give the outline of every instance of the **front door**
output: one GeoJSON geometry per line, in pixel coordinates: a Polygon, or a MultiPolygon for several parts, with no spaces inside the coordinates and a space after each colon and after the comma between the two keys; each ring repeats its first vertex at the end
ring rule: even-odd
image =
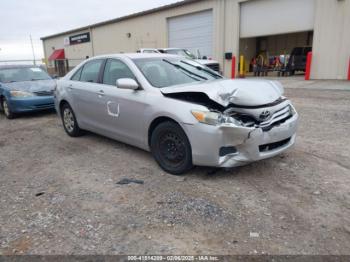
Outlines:
{"type": "Polygon", "coordinates": [[[106,63],[102,81],[104,86],[106,102],[106,109],[107,113],[103,119],[103,125],[107,128],[109,133],[114,137],[120,140],[137,146],[142,145],[143,141],[142,127],[145,123],[144,113],[148,105],[145,101],[146,92],[143,90],[135,90],[119,89],[116,85],[116,80],[123,78],[131,78],[135,80],[137,79],[126,64],[120,60],[116,59],[109,59],[106,63]]]}

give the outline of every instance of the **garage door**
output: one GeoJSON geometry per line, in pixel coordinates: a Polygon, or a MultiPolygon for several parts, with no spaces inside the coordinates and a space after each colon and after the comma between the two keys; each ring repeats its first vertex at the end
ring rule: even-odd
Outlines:
{"type": "Polygon", "coordinates": [[[213,48],[213,14],[211,10],[200,12],[194,14],[186,15],[168,19],[168,47],[186,48],[195,53],[197,49],[199,50],[201,55],[212,56],[213,48]]]}
{"type": "Polygon", "coordinates": [[[241,4],[241,12],[240,35],[241,38],[255,37],[260,36],[281,34],[308,31],[312,31],[314,26],[314,18],[315,0],[262,0],[264,1],[256,0],[250,0],[252,1],[245,2],[241,4]]]}

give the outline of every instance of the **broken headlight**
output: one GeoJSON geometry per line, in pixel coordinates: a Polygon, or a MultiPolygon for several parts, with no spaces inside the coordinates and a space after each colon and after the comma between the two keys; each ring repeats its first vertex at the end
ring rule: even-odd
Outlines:
{"type": "Polygon", "coordinates": [[[219,112],[207,111],[202,111],[192,110],[191,112],[194,117],[201,123],[207,124],[210,125],[217,125],[227,123],[231,123],[237,125],[241,125],[241,123],[235,119],[229,116],[223,114],[219,112]]]}
{"type": "Polygon", "coordinates": [[[250,115],[237,112],[233,108],[229,108],[223,112],[223,114],[233,119],[245,127],[253,127],[257,124],[256,121],[253,116],[250,115]]]}

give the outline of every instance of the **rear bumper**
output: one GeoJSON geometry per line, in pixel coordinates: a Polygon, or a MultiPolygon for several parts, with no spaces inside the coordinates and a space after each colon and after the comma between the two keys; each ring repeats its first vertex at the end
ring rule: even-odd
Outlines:
{"type": "Polygon", "coordinates": [[[11,97],[8,102],[10,108],[13,113],[21,113],[28,112],[45,110],[54,109],[54,97],[52,96],[43,96],[41,97],[20,98],[17,98],[11,97]]]}
{"type": "Polygon", "coordinates": [[[218,126],[211,126],[199,123],[195,125],[185,125],[185,131],[189,138],[192,148],[192,152],[193,164],[201,166],[228,167],[242,166],[257,161],[275,156],[283,152],[292,146],[295,142],[296,132],[298,124],[298,115],[296,112],[292,117],[284,122],[284,123],[274,127],[268,131],[264,131],[260,128],[248,128],[235,126],[230,124],[218,126]],[[234,148],[234,152],[220,157],[220,149],[227,147],[234,148]]]}

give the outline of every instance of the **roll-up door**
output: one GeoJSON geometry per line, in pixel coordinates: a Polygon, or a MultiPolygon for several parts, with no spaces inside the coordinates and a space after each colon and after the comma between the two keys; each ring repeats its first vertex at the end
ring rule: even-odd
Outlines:
{"type": "Polygon", "coordinates": [[[212,10],[208,10],[200,12],[181,16],[168,19],[168,43],[169,47],[178,48],[185,48],[195,53],[198,48],[202,56],[212,56],[213,50],[213,14],[212,10]]]}

